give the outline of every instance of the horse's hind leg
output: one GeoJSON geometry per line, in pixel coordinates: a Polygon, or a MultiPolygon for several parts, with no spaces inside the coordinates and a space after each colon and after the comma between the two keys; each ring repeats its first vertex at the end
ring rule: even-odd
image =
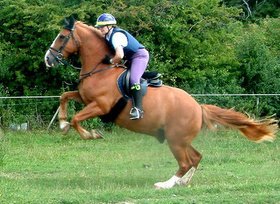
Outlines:
{"type": "Polygon", "coordinates": [[[200,153],[198,152],[189,144],[187,143],[183,144],[180,142],[169,142],[169,146],[172,152],[178,163],[179,167],[178,171],[176,173],[173,177],[168,180],[164,182],[159,182],[155,184],[156,189],[157,188],[171,188],[175,186],[176,184],[179,185],[185,185],[189,183],[200,161],[202,157],[200,153]]]}
{"type": "Polygon", "coordinates": [[[169,147],[177,161],[179,166],[179,168],[175,175],[168,180],[164,182],[159,182],[153,185],[157,188],[161,189],[165,189],[174,187],[177,183],[186,173],[192,166],[192,161],[187,151],[186,152],[187,144],[182,144],[179,140],[175,141],[176,140],[172,141],[173,142],[168,141],[169,147]]]}
{"type": "Polygon", "coordinates": [[[202,155],[195,149],[190,145],[188,145],[187,148],[187,150],[192,160],[193,164],[194,167],[197,168],[201,159],[202,159],[202,155]]]}
{"type": "Polygon", "coordinates": [[[194,174],[197,168],[202,157],[202,155],[190,145],[188,145],[186,150],[189,155],[192,162],[192,166],[181,178],[177,183],[179,185],[186,185],[191,181],[192,177],[194,174]]]}
{"type": "Polygon", "coordinates": [[[82,100],[78,91],[69,91],[71,92],[66,92],[61,95],[60,100],[59,114],[58,116],[59,120],[60,128],[63,132],[65,134],[67,133],[70,127],[70,123],[67,120],[67,105],[69,100],[74,100],[81,103],[82,101],[82,100]]]}

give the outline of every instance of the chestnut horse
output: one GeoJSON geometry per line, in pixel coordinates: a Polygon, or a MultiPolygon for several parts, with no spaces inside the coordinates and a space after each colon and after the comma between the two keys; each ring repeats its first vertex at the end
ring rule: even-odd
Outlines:
{"type": "MultiPolygon", "coordinates": [[[[120,112],[114,120],[114,123],[129,130],[153,136],[162,142],[166,139],[170,149],[178,163],[179,168],[174,176],[167,181],[155,183],[155,188],[171,188],[176,185],[184,185],[188,184],[198,166],[202,156],[199,152],[192,147],[191,142],[201,130],[203,124],[209,128],[215,127],[218,124],[237,129],[250,140],[257,142],[266,141],[264,140],[272,141],[275,137],[277,129],[276,120],[272,118],[258,121],[249,118],[243,114],[230,109],[225,109],[212,105],[200,105],[191,95],[180,89],[164,85],[158,88],[152,87],[148,87],[147,92],[143,99],[144,118],[137,120],[129,120],[129,112],[132,105],[130,100],[120,112]]],[[[57,36],[45,56],[45,62],[47,67],[53,67],[60,63],[65,63],[67,57],[71,54],[78,53],[81,59],[82,67],[80,74],[80,81],[78,91],[68,92],[63,93],[60,99],[60,109],[59,116],[60,128],[66,133],[71,125],[79,134],[82,139],[94,139],[102,137],[97,131],[93,130],[90,132],[84,129],[79,122],[92,118],[102,116],[108,114],[118,102],[122,95],[117,86],[117,79],[124,70],[123,66],[103,64],[102,61],[106,55],[113,55],[100,32],[96,29],[72,18],[67,18],[64,23],[64,27],[57,36]],[[67,122],[67,102],[71,99],[84,103],[85,107],[73,117],[71,123],[67,122]]]]}

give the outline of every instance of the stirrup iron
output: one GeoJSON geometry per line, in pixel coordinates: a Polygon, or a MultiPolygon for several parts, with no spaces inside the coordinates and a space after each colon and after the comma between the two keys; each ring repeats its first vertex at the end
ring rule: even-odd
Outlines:
{"type": "Polygon", "coordinates": [[[143,118],[143,111],[137,108],[138,107],[133,107],[130,111],[130,118],[131,120],[135,120],[138,119],[143,118]]]}

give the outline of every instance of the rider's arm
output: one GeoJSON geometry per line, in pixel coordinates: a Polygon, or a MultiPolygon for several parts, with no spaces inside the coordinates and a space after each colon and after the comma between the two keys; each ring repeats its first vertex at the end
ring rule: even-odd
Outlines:
{"type": "Polygon", "coordinates": [[[112,38],[112,43],[115,49],[115,54],[113,58],[111,59],[111,63],[120,63],[121,59],[125,58],[124,57],[124,52],[123,47],[126,47],[128,43],[127,37],[123,33],[119,32],[116,32],[112,38]]]}
{"type": "Polygon", "coordinates": [[[113,64],[117,63],[120,63],[121,59],[124,57],[124,53],[123,48],[122,46],[117,46],[119,47],[115,48],[115,54],[113,58],[111,59],[111,63],[113,64]]]}

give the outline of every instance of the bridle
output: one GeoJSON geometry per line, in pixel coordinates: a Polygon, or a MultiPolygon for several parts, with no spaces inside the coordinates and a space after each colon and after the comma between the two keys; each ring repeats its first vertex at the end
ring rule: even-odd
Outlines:
{"type": "Polygon", "coordinates": [[[70,39],[72,38],[73,39],[78,51],[79,51],[80,45],[80,44],[77,39],[76,40],[74,33],[75,27],[74,25],[72,29],[71,29],[64,27],[66,29],[70,31],[68,35],[64,36],[65,35],[60,35],[57,37],[63,37],[63,41],[62,44],[59,49],[58,49],[51,47],[49,49],[50,54],[54,57],[54,61],[55,60],[60,64],[66,66],[70,66],[75,69],[79,69],[80,70],[81,68],[73,66],[63,55],[63,53],[62,53],[70,39]]]}
{"type": "MultiPolygon", "coordinates": [[[[64,29],[66,29],[70,31],[68,35],[67,36],[61,35],[57,36],[59,37],[63,37],[64,38],[62,44],[59,49],[58,49],[51,47],[49,49],[50,54],[53,56],[54,60],[55,60],[60,64],[65,66],[69,66],[75,69],[77,69],[81,70],[81,68],[73,66],[63,55],[63,53],[62,53],[70,39],[72,38],[74,41],[77,48],[77,50],[78,52],[80,48],[80,44],[78,40],[77,41],[74,35],[75,26],[73,26],[73,28],[64,27],[64,29]]],[[[86,73],[80,75],[80,77],[79,82],[88,77],[96,73],[104,71],[112,68],[119,67],[126,69],[127,68],[125,65],[121,64],[116,64],[110,65],[104,68],[98,69],[97,70],[98,65],[102,63],[102,60],[100,63],[95,66],[92,70],[86,73]]]]}

